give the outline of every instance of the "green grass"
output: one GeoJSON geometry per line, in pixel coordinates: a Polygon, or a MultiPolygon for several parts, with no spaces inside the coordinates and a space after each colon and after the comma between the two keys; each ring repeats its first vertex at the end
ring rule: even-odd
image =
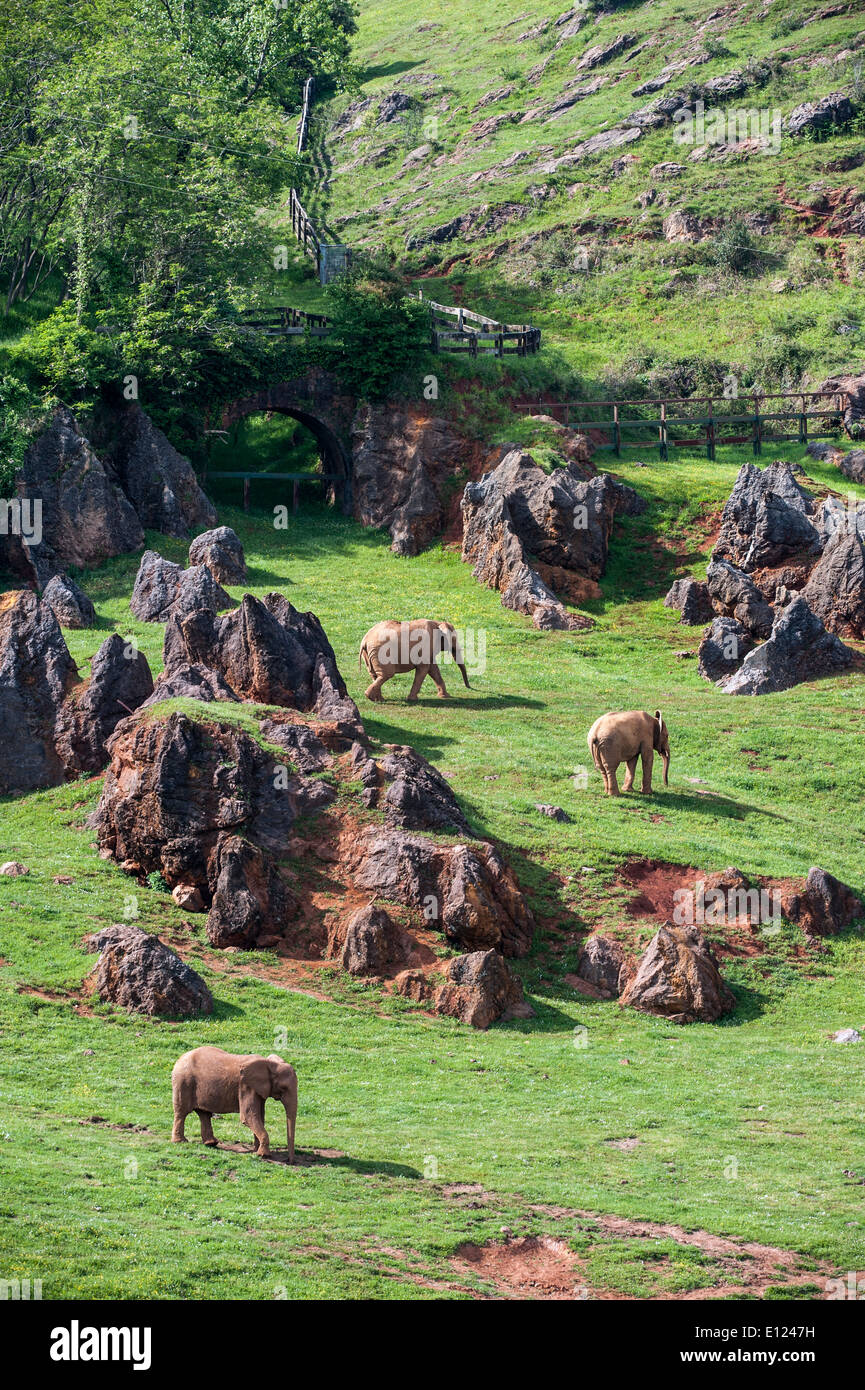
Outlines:
{"type": "MultiPolygon", "coordinates": [[[[323,507],[305,505],[286,531],[274,531],[268,512],[222,511],[245,544],[254,594],[276,589],[320,616],[373,739],[414,744],[448,775],[477,832],[499,840],[543,923],[533,953],[518,965],[537,1016],[480,1033],[385,1000],[378,990],[324,982],[325,1001],[254,978],[262,953],[225,956],[214,971],[198,918],[192,959],[217,997],[212,1018],[175,1023],[128,1016],[76,993],[93,960],[79,949],[84,935],[137,909],[139,922],[172,940],[184,919],[167,894],[139,886],[97,855],[86,819],[101,792],[98,778],[0,803],[0,857],[29,864],[27,878],[0,878],[2,1276],[43,1278],[43,1297],[461,1297],[472,1281],[456,1277],[449,1261],[461,1242],[547,1232],[574,1244],[589,1284],[637,1296],[680,1292],[725,1281],[693,1248],[646,1241],[591,1237],[572,1218],[534,1212],[537,1203],[677,1224],[785,1247],[844,1270],[862,1267],[861,1178],[865,1173],[861,1118],[862,1049],[831,1044],[829,1032],[862,1023],[864,944],[852,929],[815,957],[796,954],[797,932],[786,928],[765,956],[725,961],[738,1009],[721,1023],[683,1028],[575,995],[562,976],[575,965],[580,931],[603,925],[644,940],[649,928],[626,917],[616,866],[637,854],[714,871],[733,863],[749,874],[800,875],[817,862],[860,890],[865,878],[861,793],[862,677],[856,673],[757,700],[725,698],[673,654],[698,639],[661,601],[672,573],[701,570],[700,526],[728,493],[743,453],[723,449],[716,464],[691,455],[617,470],[653,499],[650,513],[618,528],[590,633],[538,633],[477,584],[454,552],[436,547],[413,561],[392,556],[386,539],[323,507]],[[299,1069],[299,1149],[340,1151],[291,1170],[232,1152],[170,1146],[170,1067],[182,1050],[208,1041],[233,1050],[282,1051],[299,1069]],[[406,706],[407,677],[389,683],[384,707],[364,705],[356,655],[362,633],[376,618],[439,614],[486,635],[487,668],[445,706],[429,696],[406,706]],[[573,769],[589,763],[584,733],[601,710],[661,706],[672,730],[671,786],[651,796],[604,800],[596,774],[578,791],[573,769]],[[471,1203],[448,1194],[448,1184],[481,1184],[491,1199],[471,1203]],[[555,825],[533,810],[539,800],[564,805],[573,822],[555,825]],[[628,1153],[604,1142],[628,1135],[642,1142],[628,1153]]],[[[134,635],[157,670],[163,629],[131,620],[127,606],[137,559],[123,556],[82,577],[100,615],[97,630],[65,634],[82,665],[111,629],[134,635]]],[[[236,1117],[216,1120],[220,1139],[245,1138],[236,1117]]],[[[167,557],[184,558],[182,542],[147,537],[167,557]]],[[[807,460],[813,478],[837,485],[838,474],[807,460]]]]}
{"type": "Polygon", "coordinates": [[[430,296],[510,321],[532,321],[543,328],[547,365],[582,382],[582,395],[596,397],[679,358],[712,359],[757,376],[765,386],[795,385],[805,369],[812,378],[862,360],[865,327],[854,289],[863,269],[861,238],[820,230],[820,217],[802,218],[795,209],[817,205],[816,189],[865,191],[863,167],[843,169],[836,161],[861,151],[861,127],[816,142],[784,136],[779,149],[693,163],[672,122],[630,145],[550,175],[533,167],[570,151],[582,139],[618,125],[656,97],[754,63],[769,63],[774,74],[761,85],[720,105],[725,112],[753,108],[786,116],[797,104],[837,89],[862,91],[857,66],[860,14],[830,15],[779,38],[775,31],[786,12],[780,3],[767,13],[753,0],[698,31],[715,7],[706,0],[665,0],[629,5],[587,21],[578,35],[554,51],[549,35],[523,41],[522,32],[562,12],[557,2],[526,9],[518,0],[481,0],[472,6],[441,0],[432,23],[407,0],[363,0],[355,49],[364,67],[359,92],[325,101],[319,94],[309,196],[340,238],[354,246],[383,249],[405,262],[406,238],[484,205],[515,204],[522,210],[484,238],[460,236],[408,258],[407,269],[425,273],[412,283],[430,296]],[[661,234],[664,216],[679,209],[721,222],[758,213],[771,218],[768,234],[755,237],[755,268],[747,275],[728,273],[715,264],[713,238],[694,246],[667,243],[661,234]],[[375,104],[357,131],[343,136],[332,124],[351,99],[381,97],[397,88],[415,96],[415,109],[406,120],[379,124],[375,104]],[[469,132],[480,119],[550,107],[572,81],[598,76],[607,79],[601,89],[554,119],[507,122],[483,138],[469,132]],[[627,30],[649,45],[583,74],[573,66],[586,49],[627,30]],[[658,93],[635,97],[634,89],[677,59],[696,56],[702,48],[715,56],[675,77],[658,93]],[[685,165],[674,179],[656,180],[650,170],[664,160],[685,165]],[[431,150],[419,163],[406,165],[405,155],[425,142],[431,150]],[[476,109],[483,96],[508,85],[511,94],[476,109]],[[644,210],[636,198],[654,186],[660,196],[644,210]],[[585,249],[588,269],[575,270],[575,255],[585,249]],[[634,158],[619,170],[612,165],[623,153],[634,158]],[[843,321],[855,331],[838,335],[843,321]]]}

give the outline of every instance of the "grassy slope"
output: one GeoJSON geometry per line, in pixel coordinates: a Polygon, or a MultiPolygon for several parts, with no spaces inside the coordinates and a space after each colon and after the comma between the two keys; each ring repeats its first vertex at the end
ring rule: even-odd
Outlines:
{"type": "MultiPolygon", "coordinates": [[[[632,852],[715,870],[733,862],[746,871],[801,875],[816,861],[858,886],[865,880],[861,799],[861,677],[850,675],[758,701],[725,699],[672,653],[696,642],[660,602],[674,562],[699,571],[702,555],[681,542],[728,492],[741,457],[726,452],[715,465],[696,459],[620,470],[656,501],[618,533],[594,632],[540,635],[477,585],[455,554],[437,548],[412,561],[394,558],[383,538],[329,512],[305,511],[286,533],[273,531],[266,513],[222,512],[246,545],[253,593],[277,587],[322,618],[354,697],[364,689],[354,654],[373,617],[438,612],[487,634],[488,669],[445,708],[429,697],[408,708],[398,679],[384,708],[363,711],[373,738],[414,743],[447,773],[478,829],[501,840],[548,928],[521,970],[538,1017],[478,1034],[357,985],[333,983],[334,1002],[286,991],[254,977],[257,955],[223,957],[220,972],[199,964],[218,1000],[212,1019],[174,1024],[128,1017],[103,1007],[79,1014],[68,999],[93,962],[78,949],[82,935],[120,917],[133,892],[142,924],[172,937],[183,919],[166,894],[138,887],[95,853],[84,819],[100,793],[96,779],[1,804],[0,858],[22,858],[32,870],[26,879],[0,879],[0,997],[2,1001],[2,1266],[5,1277],[43,1278],[43,1296],[322,1296],[431,1297],[452,1274],[447,1260],[461,1240],[494,1238],[503,1224],[520,1233],[550,1229],[584,1249],[586,1282],[638,1295],[709,1286],[719,1277],[713,1264],[666,1242],[601,1239],[528,1209],[536,1201],[669,1221],[786,1246],[850,1269],[862,1266],[862,1201],[844,1171],[865,1172],[860,1107],[862,1051],[829,1043],[830,1030],[862,1022],[863,942],[853,931],[804,964],[792,956],[796,934],[785,930],[764,959],[724,965],[740,999],[735,1015],[718,1025],[683,1028],[576,996],[561,977],[576,964],[576,929],[627,923],[613,867],[632,852]],[[229,1152],[169,1146],[169,1068],[182,1050],[206,1041],[237,1050],[281,1050],[299,1067],[299,1147],[341,1151],[292,1170],[229,1152]],[[572,786],[572,768],[588,761],[584,732],[602,708],[662,705],[673,733],[672,786],[651,799],[604,800],[594,774],[585,792],[572,786]],[[498,1196],[492,1205],[460,1203],[442,1184],[478,1182],[498,1196]],[[533,811],[536,800],[567,806],[573,823],[554,825],[533,811]],[[623,1153],[603,1141],[634,1135],[642,1144],[623,1153]],[[670,546],[669,563],[648,542],[655,532],[670,546]],[[85,1122],[96,1114],[119,1128],[85,1122]]],[[[157,669],[162,628],[127,621],[134,556],[106,564],[85,579],[99,611],[99,629],[66,637],[82,662],[111,629],[134,633],[157,669]]],[[[220,1138],[242,1139],[238,1121],[216,1121],[220,1138]]],[[[181,559],[181,544],[152,536],[162,553],[181,559]]]]}
{"type": "Polygon", "coordinates": [[[429,295],[514,321],[529,318],[544,328],[546,344],[585,379],[585,394],[600,394],[603,378],[694,353],[749,369],[769,385],[802,369],[790,351],[798,346],[812,379],[863,358],[865,328],[854,287],[864,268],[860,237],[804,237],[821,219],[802,220],[785,203],[813,203],[816,189],[865,188],[865,169],[831,170],[834,160],[863,151],[862,135],[851,131],[818,144],[784,137],[780,151],[691,164],[689,147],[675,143],[672,125],[553,177],[529,172],[539,157],[557,157],[591,134],[624,123],[631,112],[693,78],[700,81],[741,68],[751,59],[776,63],[777,76],[729,105],[788,113],[797,103],[854,84],[861,59],[861,14],[851,11],[782,33],[799,10],[749,0],[704,23],[716,7],[708,0],[629,4],[586,24],[578,35],[553,52],[549,35],[519,42],[519,35],[563,8],[557,0],[527,8],[517,0],[440,1],[432,23],[407,0],[362,0],[357,51],[366,64],[359,96],[377,98],[400,87],[419,99],[409,120],[376,126],[376,107],[358,132],[339,138],[329,124],[348,103],[344,96],[319,116],[317,164],[308,199],[348,244],[384,246],[402,256],[405,237],[484,204],[523,203],[528,213],[480,242],[458,238],[437,249],[445,274],[436,279],[435,253],[420,284],[429,295]],[[712,241],[695,246],[670,245],[661,238],[662,218],[677,208],[725,221],[735,214],[765,213],[775,218],[769,235],[758,238],[757,269],[746,277],[724,273],[713,262],[712,241]],[[480,119],[552,104],[574,78],[609,77],[602,89],[555,119],[505,125],[484,139],[466,133],[480,119]],[[627,53],[584,75],[573,66],[586,48],[627,30],[652,44],[630,61],[627,53]],[[673,61],[703,51],[718,54],[671,81],[661,93],[634,97],[633,89],[673,61]],[[685,163],[685,173],[657,186],[671,201],[641,210],[636,196],[652,186],[651,167],[669,159],[685,163]],[[438,117],[438,138],[426,159],[406,167],[405,154],[425,140],[423,120],[438,117]],[[513,94],[474,111],[482,96],[507,84],[513,94]],[[488,171],[521,151],[529,156],[487,181],[488,171]],[[637,161],[618,177],[610,166],[624,152],[637,161]],[[583,247],[589,255],[588,273],[573,270],[574,253],[583,247]],[[529,74],[543,60],[549,60],[540,78],[529,74]],[[787,292],[772,291],[777,280],[787,280],[787,292]],[[711,342],[706,342],[707,307],[711,315],[711,342]],[[842,322],[856,331],[838,335],[842,322]]]}

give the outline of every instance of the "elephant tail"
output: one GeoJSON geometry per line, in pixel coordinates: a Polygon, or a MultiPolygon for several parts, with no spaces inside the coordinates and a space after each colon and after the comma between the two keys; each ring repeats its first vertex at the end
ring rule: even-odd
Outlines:
{"type": "Polygon", "coordinates": [[[596,737],[592,737],[589,741],[589,749],[595,766],[597,770],[602,771],[598,755],[599,741],[596,737]]]}
{"type": "Polygon", "coordinates": [[[366,665],[367,669],[371,674],[365,636],[361,644],[358,657],[358,666],[361,670],[362,665],[366,665]]]}

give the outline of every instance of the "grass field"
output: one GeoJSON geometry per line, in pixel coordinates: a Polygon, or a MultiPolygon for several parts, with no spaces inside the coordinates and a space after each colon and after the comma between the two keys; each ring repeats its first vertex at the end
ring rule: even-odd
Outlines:
{"type": "MultiPolygon", "coordinates": [[[[277,589],[321,618],[373,739],[412,743],[445,771],[477,831],[499,841],[542,923],[532,955],[517,964],[537,1016],[479,1032],[423,1013],[375,988],[322,973],[317,994],[288,990],[267,979],[266,952],[213,957],[197,923],[192,960],[215,993],[216,1013],[203,1021],[155,1022],[101,1006],[79,988],[94,959],[80,950],[82,936],[122,917],[134,894],[141,925],[176,940],[184,918],[166,893],[140,887],[98,856],[85,822],[101,791],[98,778],[0,803],[0,859],[23,859],[29,876],[0,879],[1,1277],[43,1279],[43,1298],[469,1297],[494,1285],[452,1262],[460,1245],[547,1233],[573,1252],[575,1283],[595,1296],[662,1296],[700,1290],[729,1297],[756,1258],[749,1241],[798,1252],[799,1289],[786,1288],[780,1255],[759,1296],[815,1296],[829,1271],[865,1265],[861,1104],[864,1051],[828,1041],[835,1028],[863,1025],[864,942],[854,928],[811,955],[788,926],[759,955],[724,958],[738,1008],[719,1024],[685,1028],[577,995],[566,982],[583,932],[600,925],[647,940],[653,924],[628,917],[619,866],[636,855],[711,871],[733,864],[748,873],[795,876],[818,863],[860,890],[865,878],[861,784],[862,676],[854,673],[757,700],[722,696],[674,653],[697,643],[661,600],[674,573],[701,573],[713,519],[745,454],[721,449],[716,464],[692,455],[616,470],[653,500],[649,512],[620,526],[589,633],[538,633],[477,584],[454,551],[437,547],[411,561],[391,555],[386,539],[321,506],[305,505],[286,531],[274,531],[269,511],[220,510],[246,545],[251,593],[277,589]],[[258,1162],[236,1149],[170,1146],[170,1068],[181,1051],[204,1042],[239,1051],[281,1051],[299,1070],[298,1168],[258,1162]],[[403,703],[407,677],[390,683],[384,707],[364,705],[356,655],[361,635],[375,618],[439,614],[486,637],[486,667],[444,707],[426,691],[415,708],[403,703]],[[671,787],[608,802],[595,772],[581,791],[573,773],[589,762],[584,733],[605,708],[662,707],[672,731],[671,787]],[[665,1223],[732,1238],[734,1254],[672,1237],[665,1223]],[[537,814],[536,801],[564,805],[573,822],[558,825],[537,814]],[[646,1233],[614,1226],[612,1216],[659,1224],[646,1233]]],[[[127,604],[138,559],[124,556],[83,577],[98,610],[98,628],[65,636],[82,665],[111,630],[134,634],[156,672],[163,629],[131,621],[127,604]]],[[[237,1145],[247,1135],[235,1117],[220,1118],[216,1136],[237,1145]]],[[[810,476],[837,488],[838,473],[807,459],[810,476]]],[[[181,560],[183,544],[150,535],[160,552],[181,560]]]]}

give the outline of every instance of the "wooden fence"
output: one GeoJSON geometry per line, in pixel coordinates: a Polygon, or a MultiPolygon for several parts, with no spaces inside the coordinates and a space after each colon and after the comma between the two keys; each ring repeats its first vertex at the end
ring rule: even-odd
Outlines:
{"type": "MultiPolygon", "coordinates": [[[[292,230],[304,252],[315,260],[320,283],[325,284],[351,267],[351,250],[342,244],[323,242],[316,232],[312,221],[302,204],[296,189],[291,188],[289,199],[289,208],[292,230]]],[[[302,154],[305,148],[309,125],[309,112],[315,80],[310,76],[304,84],[302,109],[297,131],[297,154],[302,154]]]]}
{"type": "Polygon", "coordinates": [[[325,337],[331,332],[331,320],[323,315],[305,312],[291,307],[276,307],[272,308],[242,311],[240,315],[241,321],[246,327],[259,330],[267,336],[298,336],[325,337]]]}
{"type": "Polygon", "coordinates": [[[623,448],[657,448],[661,459],[667,459],[669,446],[705,446],[709,459],[714,459],[717,444],[751,444],[755,457],[761,454],[763,442],[794,441],[804,445],[809,439],[830,438],[840,430],[848,401],[847,392],[772,392],[733,399],[702,397],[583,402],[517,401],[513,407],[527,414],[545,414],[574,429],[608,435],[607,441],[595,444],[595,448],[610,449],[619,457],[623,448]],[[630,407],[644,408],[659,407],[657,414],[626,417],[621,412],[630,407]],[[684,413],[680,408],[670,414],[670,407],[694,407],[709,406],[705,413],[684,413]],[[583,418],[593,411],[608,411],[607,417],[583,418]],[[771,410],[771,402],[788,402],[792,404],[771,410]],[[724,428],[735,428],[735,433],[723,434],[724,428]],[[624,438],[639,431],[641,438],[624,438]],[[812,422],[827,428],[814,430],[812,422]],[[681,435],[683,429],[691,429],[691,434],[681,435]],[[743,408],[746,402],[751,406],[746,413],[743,408]],[[780,432],[785,425],[792,432],[780,432]]]}
{"type": "Polygon", "coordinates": [[[229,479],[243,479],[243,508],[248,513],[250,506],[250,489],[252,480],[280,482],[287,481],[293,483],[293,513],[297,514],[299,506],[299,491],[301,483],[333,484],[336,492],[336,483],[341,486],[343,493],[343,505],[346,510],[350,507],[351,489],[350,479],[343,475],[306,472],[276,472],[224,471],[220,470],[209,474],[210,480],[229,479]]]}
{"type": "Polygon", "coordinates": [[[432,346],[434,351],[466,352],[471,356],[516,354],[523,357],[536,352],[540,349],[541,330],[530,325],[501,323],[460,307],[443,305],[428,299],[419,291],[419,299],[430,307],[432,346]]]}

